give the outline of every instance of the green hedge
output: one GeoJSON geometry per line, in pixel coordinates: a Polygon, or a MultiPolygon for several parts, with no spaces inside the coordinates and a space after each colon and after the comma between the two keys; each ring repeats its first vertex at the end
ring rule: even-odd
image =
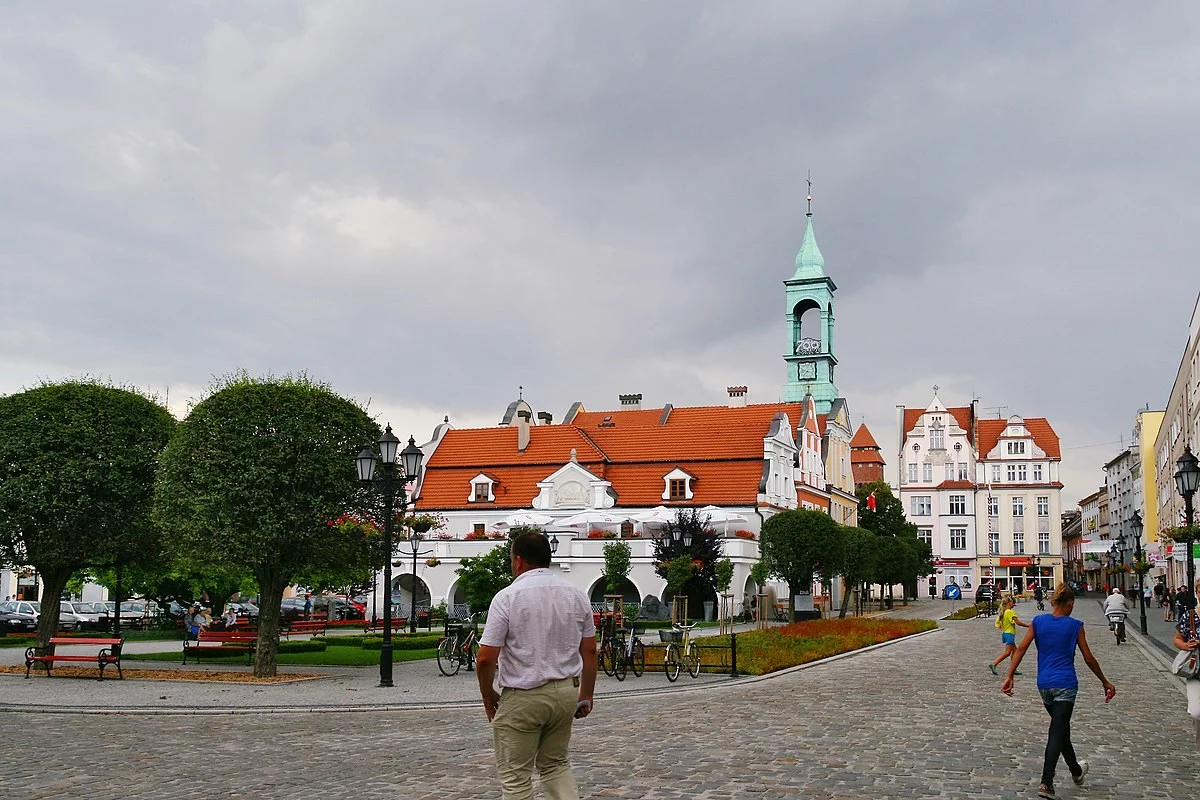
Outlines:
{"type": "MultiPolygon", "coordinates": [[[[382,636],[373,635],[356,635],[321,637],[314,637],[309,641],[319,641],[330,647],[358,647],[370,650],[380,650],[382,643],[382,636]]],[[[441,638],[440,634],[393,636],[393,650],[423,650],[436,648],[438,642],[441,638]]]]}

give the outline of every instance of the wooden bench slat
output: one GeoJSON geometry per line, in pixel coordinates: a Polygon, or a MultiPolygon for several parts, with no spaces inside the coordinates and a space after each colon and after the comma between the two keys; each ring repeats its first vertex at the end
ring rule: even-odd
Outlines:
{"type": "Polygon", "coordinates": [[[45,664],[48,676],[55,661],[85,662],[95,662],[99,669],[99,679],[103,680],[105,666],[113,665],[117,666],[119,678],[124,679],[120,661],[124,638],[78,637],[51,637],[46,648],[30,647],[25,652],[26,678],[30,677],[33,664],[45,664]],[[47,652],[57,646],[72,646],[70,645],[101,646],[100,650],[94,655],[70,655],[47,652]]]}

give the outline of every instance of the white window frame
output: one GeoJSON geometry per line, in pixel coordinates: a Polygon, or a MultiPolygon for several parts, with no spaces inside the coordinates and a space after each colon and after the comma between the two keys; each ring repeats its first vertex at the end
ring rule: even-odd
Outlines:
{"type": "Polygon", "coordinates": [[[947,481],[951,481],[955,480],[955,463],[951,461],[947,461],[944,466],[945,468],[945,478],[947,481]]]}
{"type": "Polygon", "coordinates": [[[1011,483],[1016,482],[1016,464],[1008,464],[1006,471],[1006,482],[1011,483]]]}
{"type": "Polygon", "coordinates": [[[664,486],[662,497],[664,501],[671,501],[670,483],[672,479],[681,479],[685,480],[685,495],[684,500],[691,500],[695,497],[692,485],[693,476],[678,467],[663,476],[664,486]]]}
{"type": "Polygon", "coordinates": [[[1028,481],[1028,465],[1023,463],[1017,465],[1018,482],[1024,483],[1028,481]]]}
{"type": "Polygon", "coordinates": [[[917,462],[910,461],[908,464],[908,483],[914,484],[918,482],[919,474],[919,466],[917,462]]]}
{"type": "Polygon", "coordinates": [[[948,505],[950,515],[967,515],[967,500],[965,494],[949,494],[948,505]]]}
{"type": "Polygon", "coordinates": [[[1042,482],[1045,480],[1044,475],[1044,465],[1040,463],[1035,463],[1032,468],[1033,482],[1042,482]]]}
{"type": "Polygon", "coordinates": [[[1036,502],[1037,506],[1037,516],[1042,517],[1049,517],[1049,512],[1050,500],[1049,496],[1037,496],[1036,502]]]}
{"type": "Polygon", "coordinates": [[[912,496],[910,499],[910,507],[912,516],[917,517],[932,516],[932,496],[912,496]]]}
{"type": "Polygon", "coordinates": [[[958,462],[957,467],[957,479],[961,481],[969,480],[969,472],[967,462],[958,462]]]}
{"type": "Polygon", "coordinates": [[[494,487],[494,480],[489,476],[482,472],[470,480],[470,491],[466,502],[470,503],[495,502],[494,487]],[[486,485],[486,500],[482,500],[476,499],[477,493],[476,487],[482,485],[486,485]]]}
{"type": "Polygon", "coordinates": [[[1014,517],[1024,517],[1024,497],[1022,496],[1012,497],[1012,512],[1014,517]]]}
{"type": "Polygon", "coordinates": [[[998,529],[989,531],[988,536],[988,549],[989,555],[998,555],[1000,552],[1000,534],[998,529]]]}
{"type": "Polygon", "coordinates": [[[933,480],[932,463],[924,461],[922,471],[923,483],[932,483],[933,480]]]}
{"type": "Polygon", "coordinates": [[[990,517],[999,518],[999,498],[995,496],[988,496],[988,516],[990,517]]]}
{"type": "Polygon", "coordinates": [[[1001,464],[991,464],[991,469],[992,483],[1001,483],[1001,464]]]}
{"type": "Polygon", "coordinates": [[[926,527],[918,527],[918,539],[928,545],[932,548],[933,540],[933,532],[932,528],[926,527]]]}
{"type": "Polygon", "coordinates": [[[949,528],[949,550],[964,551],[967,549],[967,527],[954,526],[949,528]]]}

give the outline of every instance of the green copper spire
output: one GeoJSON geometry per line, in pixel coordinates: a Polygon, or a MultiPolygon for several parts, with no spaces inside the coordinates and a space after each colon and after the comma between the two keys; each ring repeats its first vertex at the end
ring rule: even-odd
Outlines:
{"type": "Polygon", "coordinates": [[[812,223],[812,215],[810,211],[807,215],[807,226],[803,242],[795,260],[796,270],[792,279],[815,278],[825,277],[824,268],[824,260],[816,241],[812,223]]]}

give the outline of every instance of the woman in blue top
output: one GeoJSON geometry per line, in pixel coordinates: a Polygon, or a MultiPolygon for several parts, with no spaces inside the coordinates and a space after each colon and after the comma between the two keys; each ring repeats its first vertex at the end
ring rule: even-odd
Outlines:
{"type": "Polygon", "coordinates": [[[1088,768],[1087,762],[1078,762],[1070,739],[1070,722],[1078,687],[1074,658],[1076,647],[1082,653],[1085,663],[1103,684],[1106,703],[1116,694],[1116,688],[1105,678],[1099,663],[1088,646],[1083,629],[1083,622],[1071,616],[1074,605],[1074,592],[1064,584],[1059,584],[1051,597],[1052,612],[1035,616],[1022,642],[1011,660],[1009,670],[1000,690],[1011,697],[1014,687],[1014,675],[1030,644],[1037,641],[1038,669],[1038,688],[1043,703],[1051,718],[1041,781],[1038,791],[1039,797],[1058,800],[1053,785],[1055,770],[1060,755],[1066,763],[1076,786],[1082,785],[1088,768]]]}

